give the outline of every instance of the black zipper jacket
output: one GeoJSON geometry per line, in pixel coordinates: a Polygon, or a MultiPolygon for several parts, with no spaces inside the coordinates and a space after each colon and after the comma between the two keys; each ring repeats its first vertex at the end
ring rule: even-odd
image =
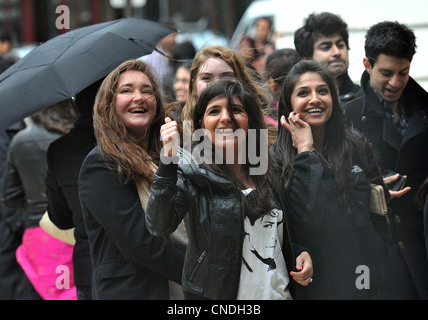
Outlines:
{"type": "MultiPolygon", "coordinates": [[[[237,298],[242,260],[242,248],[244,236],[244,215],[241,203],[242,196],[240,190],[229,180],[222,178],[190,161],[189,153],[181,149],[181,165],[172,164],[166,165],[161,162],[151,187],[151,194],[146,213],[146,221],[149,231],[158,236],[171,234],[184,218],[189,239],[185,259],[182,284],[185,291],[211,299],[233,300],[237,298]]],[[[288,271],[295,270],[295,257],[306,249],[292,245],[284,213],[284,238],[282,248],[288,271]]],[[[289,289],[294,299],[297,299],[296,282],[290,278],[289,289]]],[[[280,206],[284,208],[282,201],[283,197],[279,196],[280,206]]]]}

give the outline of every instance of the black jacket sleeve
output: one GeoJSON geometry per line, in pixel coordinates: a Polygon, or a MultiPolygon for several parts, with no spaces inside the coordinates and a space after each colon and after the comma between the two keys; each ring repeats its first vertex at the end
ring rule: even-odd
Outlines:
{"type": "Polygon", "coordinates": [[[63,229],[69,229],[75,227],[73,221],[73,213],[67,203],[67,199],[61,191],[61,189],[57,182],[57,180],[54,169],[54,166],[52,162],[53,156],[51,147],[49,148],[47,153],[48,169],[47,176],[45,180],[48,203],[48,213],[51,220],[58,228],[63,229]]]}
{"type": "Polygon", "coordinates": [[[168,235],[174,232],[188,211],[188,206],[185,194],[178,185],[177,164],[164,165],[161,161],[151,186],[151,194],[147,208],[146,221],[149,231],[155,235],[168,235]]]}
{"type": "Polygon", "coordinates": [[[163,276],[164,278],[181,283],[185,249],[169,241],[165,238],[154,236],[148,232],[145,221],[145,213],[141,204],[136,186],[132,184],[124,184],[120,182],[116,172],[110,170],[104,163],[99,154],[91,152],[83,163],[79,179],[79,195],[86,224],[89,220],[93,222],[86,226],[87,231],[90,241],[96,239],[100,240],[97,249],[105,252],[100,252],[99,260],[116,259],[115,255],[117,248],[126,260],[140,265],[163,276]]]}

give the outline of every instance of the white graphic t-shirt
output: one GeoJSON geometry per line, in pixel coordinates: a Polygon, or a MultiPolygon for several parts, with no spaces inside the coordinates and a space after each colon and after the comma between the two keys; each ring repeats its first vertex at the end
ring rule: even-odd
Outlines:
{"type": "MultiPolygon", "coordinates": [[[[275,300],[292,299],[288,288],[289,278],[287,269],[281,248],[283,239],[283,211],[275,208],[270,213],[263,216],[252,222],[249,217],[245,217],[244,226],[245,234],[243,246],[243,258],[237,300],[275,300]]],[[[252,188],[241,191],[247,196],[254,190],[252,188]]]]}

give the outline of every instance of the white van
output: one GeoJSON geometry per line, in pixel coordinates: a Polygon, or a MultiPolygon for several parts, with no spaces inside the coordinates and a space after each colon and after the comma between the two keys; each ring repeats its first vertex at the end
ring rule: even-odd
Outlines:
{"type": "Polygon", "coordinates": [[[281,35],[277,42],[277,48],[294,48],[294,32],[303,25],[304,19],[311,13],[318,13],[326,11],[339,15],[348,24],[349,38],[349,75],[354,82],[359,84],[364,67],[363,66],[365,35],[369,27],[379,22],[387,20],[399,22],[405,24],[414,31],[416,38],[417,50],[412,62],[410,74],[416,81],[428,91],[428,0],[410,0],[402,1],[380,0],[310,0],[300,1],[278,0],[257,0],[250,4],[237,26],[230,43],[232,47],[236,48],[242,35],[246,33],[253,33],[253,26],[256,19],[263,16],[269,16],[274,21],[274,30],[281,35]]]}

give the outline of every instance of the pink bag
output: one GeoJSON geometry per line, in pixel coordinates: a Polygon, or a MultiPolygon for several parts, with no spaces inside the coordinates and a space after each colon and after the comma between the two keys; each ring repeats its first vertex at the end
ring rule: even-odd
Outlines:
{"type": "Polygon", "coordinates": [[[27,228],[24,233],[22,243],[18,248],[16,252],[17,260],[35,289],[44,300],[77,300],[77,296],[73,278],[73,266],[72,262],[73,246],[54,238],[46,233],[41,227],[27,228]]]}

